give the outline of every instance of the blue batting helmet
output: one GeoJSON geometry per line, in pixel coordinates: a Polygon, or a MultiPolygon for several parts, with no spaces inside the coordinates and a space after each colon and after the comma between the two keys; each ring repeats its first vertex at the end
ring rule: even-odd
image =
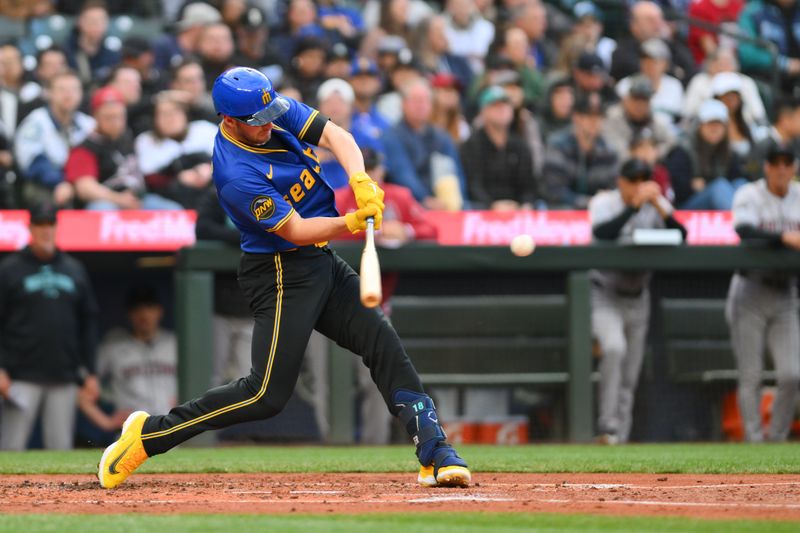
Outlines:
{"type": "Polygon", "coordinates": [[[274,121],[289,109],[289,101],[277,94],[269,78],[258,70],[244,67],[235,67],[224,72],[215,80],[212,90],[212,96],[216,112],[222,115],[226,115],[252,126],[260,126],[274,121]]]}

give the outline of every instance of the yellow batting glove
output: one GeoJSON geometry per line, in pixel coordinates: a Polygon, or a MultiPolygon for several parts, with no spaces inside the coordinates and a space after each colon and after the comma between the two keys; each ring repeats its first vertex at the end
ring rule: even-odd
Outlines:
{"type": "Polygon", "coordinates": [[[347,213],[345,216],[345,222],[348,229],[351,233],[355,234],[361,231],[365,231],[367,227],[367,219],[370,217],[374,217],[375,229],[379,229],[382,218],[382,212],[375,204],[370,204],[354,212],[347,213]]]}
{"type": "Polygon", "coordinates": [[[357,172],[350,177],[349,182],[353,190],[358,208],[362,209],[369,203],[374,203],[380,210],[384,210],[384,192],[374,180],[365,172],[357,172]]]}

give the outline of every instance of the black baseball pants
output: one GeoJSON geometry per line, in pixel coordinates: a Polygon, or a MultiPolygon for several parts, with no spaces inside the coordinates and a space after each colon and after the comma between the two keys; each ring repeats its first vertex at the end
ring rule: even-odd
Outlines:
{"type": "Polygon", "coordinates": [[[269,254],[243,254],[239,268],[239,284],[249,301],[255,320],[252,348],[252,366],[250,374],[226,385],[211,389],[202,396],[174,408],[166,415],[149,417],[144,424],[142,438],[148,456],[160,454],[204,431],[223,428],[237,423],[271,417],[282,410],[294,389],[310,333],[315,329],[348,350],[361,355],[391,411],[391,393],[399,388],[423,392],[420,380],[394,329],[378,308],[369,309],[360,304],[358,275],[328,247],[307,246],[292,251],[269,254]]]}

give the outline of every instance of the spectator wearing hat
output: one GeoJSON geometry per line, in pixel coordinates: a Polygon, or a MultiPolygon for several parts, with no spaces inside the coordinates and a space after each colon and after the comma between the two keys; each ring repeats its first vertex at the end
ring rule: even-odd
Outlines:
{"type": "Polygon", "coordinates": [[[176,64],[170,72],[170,80],[171,98],[179,99],[187,108],[190,121],[202,120],[215,123],[219,123],[219,118],[214,107],[212,99],[207,87],[202,65],[196,59],[185,59],[176,64]]]}
{"type": "Polygon", "coordinates": [[[356,57],[351,66],[350,83],[354,92],[354,107],[352,120],[355,127],[370,132],[370,136],[377,137],[390,127],[389,122],[378,111],[376,105],[377,96],[381,89],[382,84],[376,64],[365,57],[356,57]]]}
{"type": "Polygon", "coordinates": [[[384,117],[393,125],[397,124],[402,118],[402,89],[407,85],[425,78],[423,70],[410,49],[404,47],[397,55],[395,65],[388,73],[388,84],[386,90],[378,99],[376,105],[379,112],[384,117]]]}
{"type": "MultiPolygon", "coordinates": [[[[510,131],[524,140],[531,154],[532,160],[533,173],[541,187],[541,182],[539,178],[542,174],[542,170],[544,162],[544,147],[542,135],[542,127],[539,122],[539,118],[528,108],[518,72],[506,71],[504,72],[494,73],[490,76],[495,85],[502,87],[508,97],[513,109],[513,117],[510,127],[510,131]]],[[[483,120],[480,114],[472,121],[472,131],[483,127],[483,120]]],[[[543,197],[543,191],[537,189],[537,197],[543,197]]]]}
{"type": "Polygon", "coordinates": [[[166,71],[172,68],[186,58],[196,53],[198,41],[204,27],[208,25],[217,23],[222,20],[219,11],[207,3],[198,1],[190,3],[184,8],[182,16],[174,25],[174,33],[164,33],[154,41],[155,67],[161,71],[166,71]]]}
{"type": "Polygon", "coordinates": [[[640,72],[641,47],[644,42],[650,39],[663,39],[668,46],[671,56],[671,66],[668,72],[683,84],[688,83],[696,69],[694,59],[689,50],[679,39],[671,35],[671,30],[664,19],[663,12],[658,3],[648,0],[643,0],[634,3],[630,8],[629,37],[621,39],[612,56],[611,75],[616,81],[640,72]]]}
{"type": "Polygon", "coordinates": [[[483,61],[495,36],[495,26],[483,17],[476,6],[475,0],[447,0],[445,7],[446,26],[445,31],[450,50],[468,60],[472,69],[473,73],[480,74],[483,70],[483,61]]]}
{"type": "Polygon", "coordinates": [[[614,150],[623,158],[628,158],[628,148],[632,139],[640,130],[647,128],[651,130],[657,143],[660,157],[665,156],[673,147],[677,139],[671,122],[662,115],[652,112],[651,99],[654,93],[652,84],[647,77],[640,75],[631,78],[626,92],[622,96],[621,102],[613,105],[608,109],[604,129],[604,136],[612,145],[614,150]]]}
{"type": "Polygon", "coordinates": [[[536,198],[536,184],[532,164],[532,156],[525,140],[510,129],[515,113],[507,92],[501,86],[491,86],[484,91],[480,98],[480,115],[482,126],[474,131],[460,149],[461,159],[466,175],[469,199],[473,207],[505,211],[532,207],[536,198]]]}
{"type": "Polygon", "coordinates": [[[77,72],[82,82],[87,86],[96,79],[105,77],[113,66],[119,63],[120,59],[119,52],[110,48],[106,42],[106,35],[109,24],[109,15],[104,0],[88,0],[82,6],[77,18],[74,30],[65,44],[65,51],[69,66],[77,72]]]}
{"type": "Polygon", "coordinates": [[[753,76],[769,77],[777,66],[781,76],[782,88],[785,93],[791,94],[800,76],[800,47],[795,29],[800,22],[800,8],[795,0],[755,0],[747,2],[738,19],[739,28],[743,35],[755,39],[763,38],[771,42],[777,49],[778,56],[776,65],[771,51],[754,43],[744,42],[739,43],[738,50],[742,71],[753,76]]]}
{"type": "Polygon", "coordinates": [[[387,75],[391,73],[400,61],[400,56],[410,54],[404,50],[409,50],[406,40],[400,36],[394,35],[384,35],[378,41],[376,46],[377,62],[378,69],[382,74],[387,75]]]}
{"type": "Polygon", "coordinates": [[[743,102],[743,115],[747,123],[764,124],[768,121],[764,103],[758,87],[753,79],[739,72],[739,66],[735,51],[721,48],[706,56],[703,70],[697,73],[691,80],[686,90],[684,105],[684,116],[685,122],[694,118],[700,105],[714,96],[712,84],[712,80],[720,73],[734,73],[741,79],[741,88],[740,92],[743,102]]]}
{"type": "Polygon", "coordinates": [[[71,150],[64,169],[65,180],[73,185],[79,204],[90,210],[145,209],[180,209],[179,205],[153,194],[145,194],[145,186],[133,147],[133,137],[127,126],[126,102],[123,95],[112,87],[104,87],[95,91],[91,99],[91,107],[96,123],[95,130],[78,146],[71,150]]]}
{"type": "Polygon", "coordinates": [[[728,134],[731,144],[731,148],[742,158],[748,157],[753,145],[767,135],[767,129],[764,123],[746,120],[744,113],[744,102],[742,96],[742,79],[738,74],[731,72],[722,72],[713,77],[711,85],[713,96],[722,102],[728,110],[729,118],[728,134]]]}
{"type": "Polygon", "coordinates": [[[23,200],[30,206],[48,199],[59,206],[67,205],[73,198],[72,186],[64,180],[64,167],[71,148],[82,143],[95,128],[95,119],[77,110],[84,94],[81,83],[77,75],[70,70],[55,75],[51,78],[48,88],[49,102],[47,106],[39,108],[31,112],[20,125],[14,140],[14,157],[24,179],[23,190],[23,200]]]}
{"type": "Polygon", "coordinates": [[[347,79],[350,77],[352,62],[349,50],[345,44],[340,42],[332,45],[328,50],[327,55],[324,75],[326,79],[336,78],[347,79]]]}
{"type": "MultiPolygon", "coordinates": [[[[640,51],[640,74],[649,80],[653,90],[653,94],[650,99],[650,105],[653,113],[661,116],[670,124],[676,123],[681,117],[683,113],[684,93],[683,85],[675,78],[667,74],[671,59],[671,52],[665,42],[660,39],[649,39],[641,44],[640,51]]],[[[625,95],[630,88],[631,81],[634,76],[630,76],[619,81],[616,86],[617,92],[621,96],[625,95]]]]}
{"type": "Polygon", "coordinates": [[[612,85],[612,81],[608,74],[607,68],[600,57],[600,56],[592,52],[583,52],[578,57],[575,63],[572,67],[570,80],[575,96],[579,98],[583,97],[591,93],[598,93],[605,105],[610,105],[618,100],[617,95],[612,85]]]}
{"type": "Polygon", "coordinates": [[[402,104],[403,116],[401,121],[384,133],[384,144],[387,156],[386,161],[387,172],[392,182],[409,188],[416,199],[429,209],[460,209],[466,194],[466,185],[458,152],[448,133],[431,124],[432,102],[432,93],[428,82],[423,79],[419,79],[402,87],[402,104]]]}
{"type": "Polygon", "coordinates": [[[171,91],[165,91],[156,97],[154,108],[153,129],[145,132],[135,138],[134,148],[148,191],[177,203],[177,208],[184,207],[190,209],[196,208],[211,180],[211,158],[214,140],[218,128],[217,124],[202,120],[191,120],[187,105],[171,91]]]}
{"type": "Polygon", "coordinates": [[[601,58],[606,72],[610,69],[612,55],[617,46],[616,41],[604,35],[604,14],[593,1],[583,0],[574,4],[572,12],[575,22],[572,31],[574,38],[580,42],[585,50],[591,51],[601,58]]]}
{"type": "MultiPolygon", "coordinates": [[[[352,87],[347,81],[337,78],[332,78],[321,84],[316,95],[319,111],[337,125],[350,132],[358,145],[363,149],[370,148],[383,156],[384,150],[381,138],[382,134],[378,129],[361,129],[362,124],[352,122],[355,95],[352,87]]],[[[349,176],[345,170],[331,152],[320,147],[317,151],[321,165],[329,183],[333,189],[337,189],[348,184],[349,176]]]]}
{"type": "Polygon", "coordinates": [[[419,37],[415,40],[416,44],[415,53],[420,63],[428,72],[448,74],[454,76],[459,82],[462,91],[470,86],[473,78],[473,74],[469,61],[462,56],[451,53],[446,31],[447,22],[444,16],[438,15],[433,15],[419,23],[418,30],[419,37]]]}
{"type": "Polygon", "coordinates": [[[285,66],[280,53],[275,47],[270,38],[270,29],[263,11],[257,7],[251,6],[245,9],[234,28],[236,50],[233,61],[235,65],[245,66],[268,73],[268,77],[274,81],[282,77],[285,66]]]}
{"type": "Polygon", "coordinates": [[[758,179],[763,171],[763,165],[768,151],[775,145],[790,149],[796,157],[800,157],[800,99],[792,97],[779,98],[774,107],[774,119],[765,138],[755,144],[746,161],[746,174],[750,180],[758,179]]]}
{"type": "MultiPolygon", "coordinates": [[[[618,444],[628,442],[631,430],[634,398],[643,359],[650,314],[649,283],[653,273],[592,270],[589,275],[591,285],[592,333],[599,346],[601,356],[599,368],[600,373],[598,421],[599,443],[618,444]]],[[[599,192],[589,202],[589,215],[594,241],[623,241],[631,239],[636,229],[678,229],[685,240],[687,231],[673,216],[673,207],[661,193],[659,186],[652,181],[652,168],[638,159],[630,159],[623,164],[616,179],[616,189],[599,192]]]]}
{"type": "Polygon", "coordinates": [[[430,81],[433,92],[433,108],[431,122],[449,134],[456,146],[460,146],[470,136],[470,127],[463,114],[460,92],[461,88],[458,79],[449,74],[440,73],[433,76],[430,81]]]}
{"type": "MultiPolygon", "coordinates": [[[[706,22],[711,25],[732,30],[736,30],[736,23],[745,4],[744,0],[699,0],[690,3],[688,14],[691,18],[706,22]]],[[[689,28],[687,44],[691,50],[697,65],[701,65],[709,54],[716,52],[720,45],[720,36],[715,32],[692,24],[689,28]]]]}
{"type": "Polygon", "coordinates": [[[325,63],[328,45],[322,38],[308,36],[298,39],[295,50],[295,55],[292,59],[289,71],[288,82],[300,92],[303,102],[308,105],[316,107],[316,96],[318,88],[325,79],[325,63]]]}
{"type": "Polygon", "coordinates": [[[89,276],[80,262],[59,250],[56,245],[56,211],[52,203],[35,205],[30,211],[30,243],[23,249],[4,258],[0,265],[0,395],[5,401],[0,419],[0,450],[24,450],[41,412],[44,447],[50,449],[71,449],[73,445],[76,408],[79,386],[87,397],[98,398],[100,391],[94,368],[97,326],[97,308],[89,276]]]}
{"type": "Polygon", "coordinates": [[[745,183],[743,161],[731,147],[727,131],[729,120],[727,110],[723,104],[717,100],[709,100],[702,105],[698,114],[698,126],[666,158],[665,163],[670,173],[676,197],[675,202],[682,209],[707,210],[730,210],[735,191],[745,183]]]}
{"type": "Polygon", "coordinates": [[[604,118],[602,103],[598,94],[590,94],[576,102],[572,115],[571,126],[552,135],[547,144],[543,176],[548,205],[553,208],[586,209],[591,197],[599,191],[612,188],[616,177],[618,156],[602,134],[604,118]]]}
{"type": "Polygon", "coordinates": [[[571,127],[572,123],[571,117],[575,101],[575,90],[569,78],[559,77],[550,82],[542,105],[536,107],[539,109],[538,120],[541,127],[541,135],[545,144],[549,142],[549,138],[558,131],[571,127]]]}

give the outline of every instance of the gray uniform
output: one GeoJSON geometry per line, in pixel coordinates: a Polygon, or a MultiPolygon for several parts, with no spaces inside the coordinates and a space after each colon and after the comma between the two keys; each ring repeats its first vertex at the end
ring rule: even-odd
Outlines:
{"type": "MultiPolygon", "coordinates": [[[[591,300],[592,310],[592,332],[601,349],[598,429],[600,433],[615,437],[618,442],[627,442],[630,433],[634,395],[643,359],[650,309],[649,282],[652,275],[648,272],[626,272],[593,270],[589,273],[592,286],[591,300]]],[[[617,217],[627,209],[619,190],[598,193],[589,203],[589,215],[593,227],[617,217]]],[[[635,229],[665,228],[665,223],[658,211],[651,204],[646,204],[625,223],[619,235],[620,239],[630,238],[635,229]]],[[[672,211],[672,206],[665,204],[666,211],[672,211]]]]}
{"type": "MultiPolygon", "coordinates": [[[[726,308],[726,317],[730,327],[733,349],[739,372],[738,396],[747,441],[764,441],[760,412],[760,387],[763,367],[764,347],[768,349],[774,363],[777,387],[768,439],[778,441],[786,440],[795,409],[800,378],[800,321],[798,317],[797,278],[786,273],[758,271],[734,274],[729,290],[726,308]]],[[[734,196],[733,215],[735,227],[748,225],[774,233],[800,229],[800,184],[792,183],[788,194],[782,198],[771,194],[763,179],[743,186],[734,196]]]]}

